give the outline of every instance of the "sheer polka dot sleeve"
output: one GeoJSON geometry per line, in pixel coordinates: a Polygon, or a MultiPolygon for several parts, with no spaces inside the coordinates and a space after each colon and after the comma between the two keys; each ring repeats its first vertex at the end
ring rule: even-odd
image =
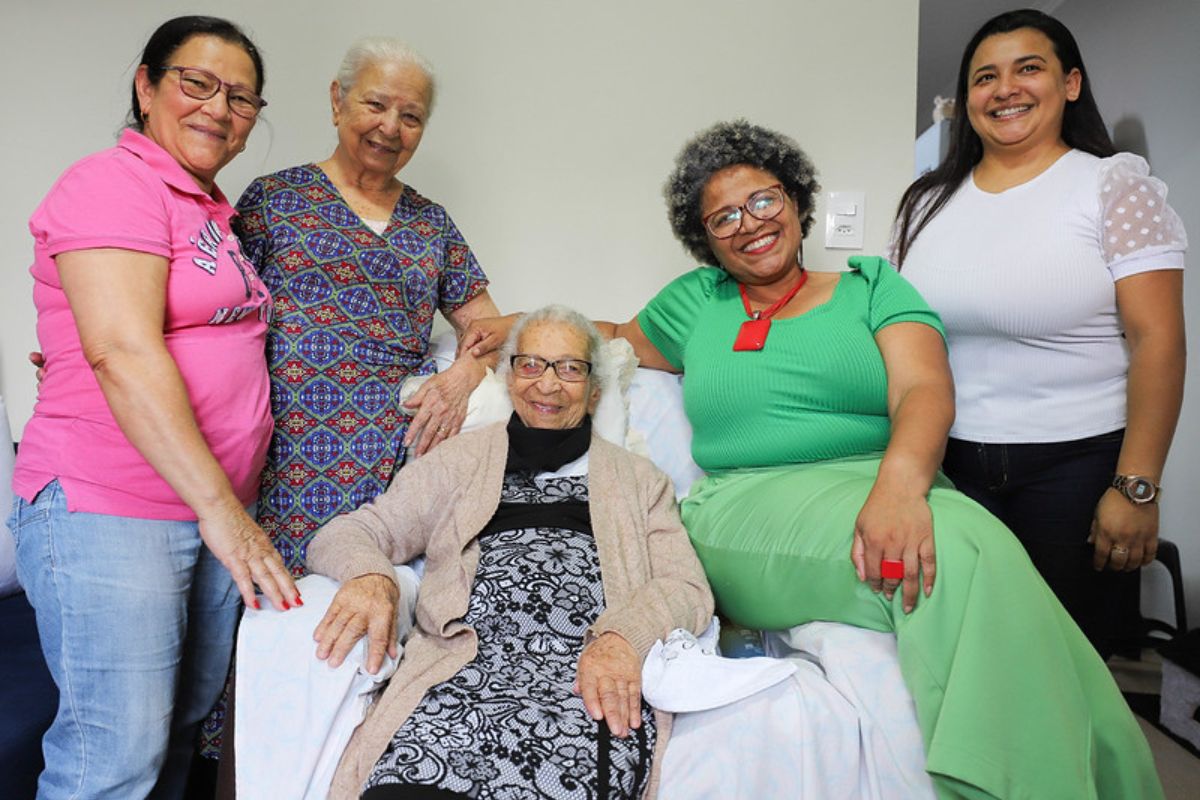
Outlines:
{"type": "Polygon", "coordinates": [[[1183,268],[1187,241],[1182,221],[1166,201],[1167,187],[1162,181],[1151,176],[1145,159],[1123,152],[1106,160],[1100,171],[1101,244],[1105,260],[1115,280],[1146,271],[1183,268]]]}

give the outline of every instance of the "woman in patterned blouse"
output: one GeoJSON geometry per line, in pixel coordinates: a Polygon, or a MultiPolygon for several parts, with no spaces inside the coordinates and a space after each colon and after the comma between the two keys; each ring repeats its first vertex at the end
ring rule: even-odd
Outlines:
{"type": "MultiPolygon", "coordinates": [[[[306,547],[319,525],[381,494],[402,462],[408,445],[419,455],[459,431],[470,396],[491,360],[461,357],[446,371],[434,376],[402,407],[399,390],[406,377],[436,372],[429,346],[434,315],[439,310],[460,333],[474,319],[496,314],[483,271],[446,210],[401,181],[398,175],[417,150],[434,103],[435,83],[429,63],[403,43],[389,38],[365,38],[350,46],[330,87],[331,112],[339,141],[326,161],[295,166],[254,180],[239,200],[236,226],[244,251],[275,298],[275,316],[266,339],[274,429],[261,484],[257,518],[294,576],[306,574],[306,547]]],[[[202,752],[215,758],[225,714],[220,706],[205,724],[202,752]]]]}
{"type": "Polygon", "coordinates": [[[465,415],[467,399],[486,371],[483,361],[465,357],[427,382],[405,408],[400,404],[400,386],[407,377],[435,372],[429,346],[433,316],[438,310],[460,331],[475,318],[497,313],[482,270],[448,213],[397,177],[419,145],[434,102],[434,79],[428,63],[405,45],[392,39],[370,38],[353,44],[329,89],[332,115],[339,142],[326,161],[294,167],[254,180],[238,202],[242,245],[276,298],[276,316],[267,341],[275,430],[260,495],[259,520],[295,575],[305,573],[305,548],[316,527],[378,495],[387,486],[410,444],[420,454],[456,433],[465,415]]]}

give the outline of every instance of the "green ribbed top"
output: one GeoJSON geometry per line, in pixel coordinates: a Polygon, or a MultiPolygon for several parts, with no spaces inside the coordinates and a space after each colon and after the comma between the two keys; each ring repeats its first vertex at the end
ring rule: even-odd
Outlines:
{"type": "Polygon", "coordinates": [[[686,413],[693,427],[692,458],[707,472],[808,462],[883,452],[889,439],[884,361],[873,336],[886,325],[909,320],[929,325],[945,335],[940,320],[916,290],[882,258],[858,256],[849,258],[850,272],[843,273],[829,301],[797,317],[773,321],[763,351],[736,352],[731,349],[742,322],[747,319],[736,282],[722,270],[703,266],[672,281],[637,316],[642,329],[667,360],[684,372],[683,390],[686,413]]]}

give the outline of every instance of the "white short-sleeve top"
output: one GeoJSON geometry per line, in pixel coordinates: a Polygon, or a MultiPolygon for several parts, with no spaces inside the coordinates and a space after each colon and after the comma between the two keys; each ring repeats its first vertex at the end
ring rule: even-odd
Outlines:
{"type": "Polygon", "coordinates": [[[944,322],[957,395],[957,416],[950,435],[965,440],[993,443],[1069,441],[1120,429],[1126,420],[1126,381],[1129,359],[1116,304],[1115,282],[1142,272],[1183,268],[1187,242],[1182,222],[1166,202],[1166,184],[1151,176],[1143,158],[1125,153],[1102,159],[1073,149],[1034,179],[999,193],[981,191],[970,176],[912,244],[901,273],[917,287],[944,322]]]}

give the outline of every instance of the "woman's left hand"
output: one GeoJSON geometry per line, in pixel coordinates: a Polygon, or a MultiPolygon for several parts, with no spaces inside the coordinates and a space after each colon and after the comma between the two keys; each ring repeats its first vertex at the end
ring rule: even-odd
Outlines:
{"type": "Polygon", "coordinates": [[[415,455],[423,455],[441,442],[458,433],[466,416],[469,398],[486,373],[486,366],[478,359],[467,353],[456,359],[454,363],[446,370],[431,376],[405,404],[405,409],[414,415],[404,440],[406,448],[416,442],[415,455]]]}
{"type": "Polygon", "coordinates": [[[1133,571],[1155,560],[1158,545],[1159,511],[1157,504],[1134,505],[1116,491],[1110,489],[1103,494],[1096,508],[1088,542],[1094,546],[1093,566],[1096,570],[1133,571]]]}
{"type": "Polygon", "coordinates": [[[932,591],[936,574],[936,562],[931,511],[925,497],[918,495],[900,494],[881,491],[878,484],[872,491],[857,518],[851,555],[859,580],[867,582],[875,592],[883,591],[890,602],[897,588],[902,586],[903,607],[906,614],[914,610],[921,585],[927,598],[932,591]],[[904,580],[884,579],[881,574],[881,564],[884,559],[902,561],[904,565],[904,580]]]}
{"type": "Polygon", "coordinates": [[[596,720],[606,720],[610,732],[621,739],[641,725],[641,662],[636,651],[625,638],[615,632],[606,632],[585,646],[578,662],[575,690],[581,695],[588,713],[596,720]]]}
{"type": "Polygon", "coordinates": [[[927,598],[932,593],[936,572],[932,515],[926,498],[943,457],[946,435],[954,415],[953,383],[943,340],[935,328],[916,322],[900,322],[883,327],[875,336],[887,371],[888,411],[891,422],[891,436],[872,489],[856,520],[851,556],[860,581],[868,582],[875,593],[882,590],[890,603],[902,582],[903,610],[908,614],[915,608],[921,583],[927,598]],[[882,560],[903,561],[903,580],[882,578],[882,560]]]}

